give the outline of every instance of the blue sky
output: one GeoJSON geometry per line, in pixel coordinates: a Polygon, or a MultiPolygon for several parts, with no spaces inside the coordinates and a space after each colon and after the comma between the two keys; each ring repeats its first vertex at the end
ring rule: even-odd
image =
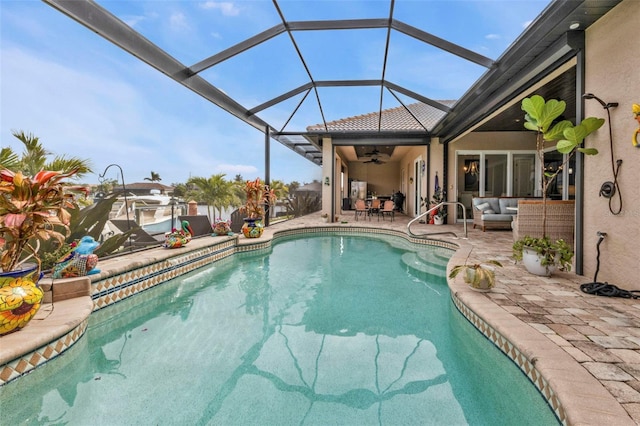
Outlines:
{"type": "MultiPolygon", "coordinates": [[[[164,184],[185,182],[190,176],[208,176],[224,172],[230,180],[238,173],[246,179],[264,176],[264,135],[125,52],[44,3],[37,1],[1,0],[0,5],[0,145],[22,152],[22,145],[11,135],[12,129],[35,133],[50,152],[90,159],[95,174],[83,180],[94,184],[107,165],[115,162],[122,167],[127,183],[143,181],[153,171],[160,174],[164,184]]],[[[197,62],[281,22],[271,1],[99,1],[100,4],[187,66],[197,62]]],[[[394,18],[496,60],[548,3],[544,0],[516,1],[396,0],[394,18]]],[[[203,72],[202,76],[249,109],[309,81],[288,36],[282,35],[203,72]]],[[[486,70],[395,32],[391,38],[385,79],[434,99],[458,99],[486,70]]],[[[315,80],[356,79],[381,79],[386,32],[379,30],[293,33],[315,80]]],[[[279,1],[284,16],[290,20],[388,18],[390,2],[381,0],[297,1],[279,1]]],[[[327,121],[375,111],[379,105],[380,88],[319,89],[327,121]]],[[[272,140],[270,178],[304,183],[321,178],[321,168],[272,140]]],[[[322,121],[315,99],[309,95],[284,130],[295,132],[322,121]]],[[[259,117],[279,128],[284,125],[301,98],[302,94],[262,112],[259,117]]],[[[400,105],[394,97],[385,93],[382,106],[389,108],[400,105]]],[[[118,178],[117,169],[111,169],[108,178],[118,178]]]]}

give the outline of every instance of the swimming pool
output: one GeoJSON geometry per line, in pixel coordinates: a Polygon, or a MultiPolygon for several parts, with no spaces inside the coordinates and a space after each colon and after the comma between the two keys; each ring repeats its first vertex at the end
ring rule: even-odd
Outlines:
{"type": "Polygon", "coordinates": [[[446,250],[413,245],[398,237],[380,236],[375,237],[337,235],[278,239],[270,253],[236,255],[92,314],[88,333],[63,357],[0,389],[3,423],[136,424],[499,424],[557,424],[551,409],[521,371],[458,313],[452,305],[443,270],[449,254],[446,250]]]}

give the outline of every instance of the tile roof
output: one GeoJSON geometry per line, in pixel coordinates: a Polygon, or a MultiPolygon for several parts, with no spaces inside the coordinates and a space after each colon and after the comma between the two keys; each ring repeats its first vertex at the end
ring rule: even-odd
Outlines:
{"type": "MultiPolygon", "coordinates": [[[[429,105],[418,102],[404,106],[388,109],[382,111],[381,130],[386,131],[424,131],[424,129],[430,130],[445,116],[445,112],[429,105]],[[419,123],[414,117],[418,118],[419,123]]],[[[327,122],[327,131],[378,131],[378,126],[379,112],[372,112],[370,113],[327,122]]],[[[316,124],[307,127],[307,132],[325,131],[324,124],[316,124]]],[[[448,107],[453,106],[456,101],[454,100],[437,101],[448,107]]]]}

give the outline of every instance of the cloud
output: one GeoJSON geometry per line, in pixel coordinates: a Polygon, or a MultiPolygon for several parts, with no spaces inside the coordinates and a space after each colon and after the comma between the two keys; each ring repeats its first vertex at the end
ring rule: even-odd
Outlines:
{"type": "Polygon", "coordinates": [[[123,17],[123,21],[129,26],[134,29],[137,25],[137,24],[147,19],[145,16],[139,15],[130,15],[132,16],[127,16],[123,17]]]}
{"type": "Polygon", "coordinates": [[[175,12],[171,14],[169,20],[171,29],[175,31],[178,30],[189,29],[189,25],[185,16],[182,12],[175,12]]]}
{"type": "Polygon", "coordinates": [[[258,172],[258,170],[255,166],[247,165],[243,165],[237,164],[239,165],[227,164],[220,164],[216,166],[216,170],[220,173],[224,173],[228,176],[233,176],[237,174],[254,174],[258,172]]]}
{"type": "Polygon", "coordinates": [[[533,21],[534,20],[527,20],[529,21],[525,21],[522,25],[523,30],[524,29],[528,28],[533,21]]]}
{"type": "Polygon", "coordinates": [[[486,39],[491,40],[496,40],[501,39],[501,36],[497,34],[487,34],[485,37],[486,39]]]}
{"type": "Polygon", "coordinates": [[[201,4],[202,9],[211,9],[218,10],[225,16],[238,16],[240,13],[240,9],[236,7],[234,3],[230,2],[224,2],[208,1],[201,4]]]}

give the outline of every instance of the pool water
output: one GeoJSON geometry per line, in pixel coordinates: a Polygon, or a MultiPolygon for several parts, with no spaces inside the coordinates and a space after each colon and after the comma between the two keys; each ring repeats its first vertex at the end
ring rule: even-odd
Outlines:
{"type": "Polygon", "coordinates": [[[279,239],[269,253],[236,255],[94,313],[86,335],[64,355],[24,377],[0,388],[1,424],[131,425],[135,424],[220,425],[546,425],[558,423],[550,408],[521,371],[456,311],[443,274],[449,251],[410,244],[398,237],[332,236],[279,239]]]}

